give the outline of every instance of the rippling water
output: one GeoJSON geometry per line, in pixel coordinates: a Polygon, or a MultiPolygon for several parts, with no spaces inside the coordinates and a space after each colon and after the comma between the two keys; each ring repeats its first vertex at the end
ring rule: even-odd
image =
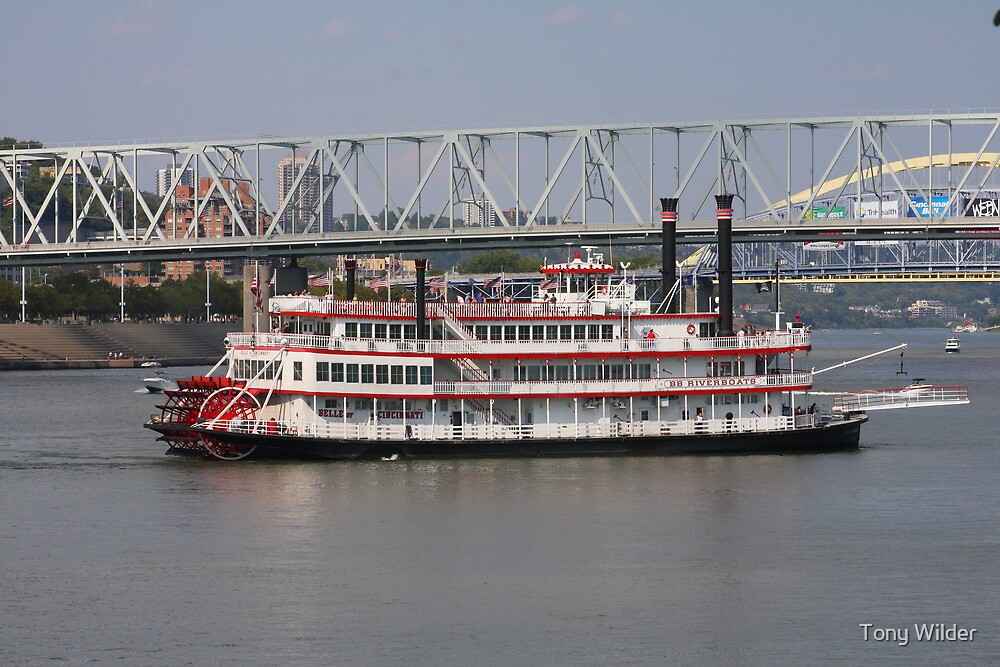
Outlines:
{"type": "Polygon", "coordinates": [[[945,331],[815,332],[817,351],[796,363],[818,368],[908,339],[902,377],[897,353],[824,375],[821,390],[897,387],[917,375],[936,385],[970,385],[972,406],[875,413],[862,434],[862,451],[828,455],[568,459],[351,463],[213,463],[170,459],[141,425],[160,398],[136,391],[144,370],[5,373],[0,377],[0,659],[4,664],[479,665],[970,664],[1000,661],[1000,494],[996,416],[1000,405],[1000,335],[964,334],[961,355],[944,355],[945,331]],[[895,629],[934,621],[978,629],[973,642],[864,642],[860,623],[895,629]]]}

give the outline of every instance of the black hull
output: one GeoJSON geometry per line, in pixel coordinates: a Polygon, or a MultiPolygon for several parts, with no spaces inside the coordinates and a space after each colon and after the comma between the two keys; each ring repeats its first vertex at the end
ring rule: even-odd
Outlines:
{"type": "MultiPolygon", "coordinates": [[[[222,442],[256,447],[250,458],[281,458],[343,460],[418,459],[576,456],[617,456],[712,454],[815,453],[859,448],[861,425],[867,421],[867,415],[849,419],[827,422],[818,427],[791,431],[753,432],[638,438],[531,440],[498,440],[484,441],[462,440],[421,441],[415,440],[387,441],[350,441],[275,435],[261,435],[220,432],[194,428],[186,429],[191,432],[207,435],[222,442]]],[[[165,424],[153,423],[145,425],[154,430],[167,430],[165,424]]],[[[178,425],[172,424],[168,431],[178,433],[178,425]]]]}

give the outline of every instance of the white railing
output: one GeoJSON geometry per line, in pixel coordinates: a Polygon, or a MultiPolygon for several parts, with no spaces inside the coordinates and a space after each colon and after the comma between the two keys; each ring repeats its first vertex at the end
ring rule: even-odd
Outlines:
{"type": "Polygon", "coordinates": [[[410,440],[431,441],[454,440],[579,439],[664,437],[677,436],[770,432],[812,428],[820,424],[819,415],[750,417],[724,419],[625,422],[605,420],[598,423],[576,424],[569,423],[520,425],[484,424],[454,426],[445,424],[368,424],[346,423],[336,421],[298,424],[284,421],[272,422],[261,420],[221,420],[196,424],[200,427],[235,433],[343,440],[383,441],[390,440],[410,440]]]}
{"type": "Polygon", "coordinates": [[[968,388],[951,386],[915,385],[906,387],[883,390],[848,393],[835,396],[833,400],[833,412],[838,413],[852,413],[879,410],[966,404],[970,402],[968,388]]]}
{"type": "Polygon", "coordinates": [[[583,352],[608,354],[635,352],[660,353],[725,351],[753,353],[766,349],[802,348],[810,345],[810,333],[777,332],[745,337],[696,337],[640,339],[539,340],[395,340],[339,337],[305,334],[236,333],[228,334],[231,345],[237,347],[283,347],[333,349],[355,352],[401,353],[435,354],[461,357],[519,355],[529,351],[546,354],[570,354],[583,352]]]}
{"type": "Polygon", "coordinates": [[[507,395],[514,397],[587,394],[625,396],[644,393],[684,393],[730,389],[744,389],[748,391],[770,391],[793,387],[812,386],[812,372],[768,375],[721,376],[713,377],[700,376],[636,379],[521,381],[510,380],[484,381],[436,381],[433,385],[434,395],[465,396],[486,396],[507,395]]]}

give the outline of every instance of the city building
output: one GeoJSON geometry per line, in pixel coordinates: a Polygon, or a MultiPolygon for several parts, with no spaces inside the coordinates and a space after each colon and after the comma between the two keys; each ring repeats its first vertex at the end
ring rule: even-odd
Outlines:
{"type": "Polygon", "coordinates": [[[943,302],[936,300],[917,300],[914,304],[908,307],[907,310],[912,318],[952,318],[957,317],[957,306],[946,306],[943,302]]]}
{"type": "Polygon", "coordinates": [[[492,205],[483,194],[478,194],[469,199],[465,199],[461,201],[464,221],[466,227],[492,227],[497,225],[498,217],[492,205]]]}
{"type": "Polygon", "coordinates": [[[328,178],[323,178],[317,164],[307,164],[307,155],[296,155],[294,159],[291,155],[280,161],[278,167],[278,192],[279,202],[284,202],[293,189],[297,178],[302,174],[301,182],[279,219],[282,228],[288,231],[302,231],[311,227],[311,231],[330,232],[341,228],[334,216],[332,195],[325,200],[321,210],[319,204],[321,196],[321,182],[324,189],[328,187],[328,178]]]}
{"type": "Polygon", "coordinates": [[[180,185],[187,186],[193,186],[194,182],[194,172],[193,168],[183,169],[172,167],[158,169],[156,173],[155,193],[161,197],[166,195],[175,181],[180,185]]]}

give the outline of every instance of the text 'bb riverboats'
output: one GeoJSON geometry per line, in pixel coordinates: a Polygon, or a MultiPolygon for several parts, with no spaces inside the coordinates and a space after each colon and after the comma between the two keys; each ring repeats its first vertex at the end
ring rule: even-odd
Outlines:
{"type": "MultiPolygon", "coordinates": [[[[350,298],[354,280],[349,270],[348,300],[294,294],[266,299],[265,330],[229,333],[225,358],[206,376],[182,380],[146,426],[160,434],[172,451],[233,460],[249,456],[357,459],[813,451],[858,447],[861,427],[871,410],[969,402],[965,387],[932,387],[918,393],[902,389],[839,395],[820,409],[809,395],[817,371],[797,365],[797,355],[811,349],[810,331],[798,318],[772,330],[732,330],[731,272],[720,253],[720,304],[718,312],[680,312],[681,283],[667,271],[663,292],[672,296],[658,305],[638,298],[635,282],[595,253],[542,267],[543,277],[528,299],[499,298],[493,301],[448,301],[448,284],[427,287],[424,260],[417,260],[416,302],[360,301],[350,298]],[[226,375],[215,376],[225,361],[226,375]]],[[[664,266],[676,266],[666,252],[664,266]]]]}

